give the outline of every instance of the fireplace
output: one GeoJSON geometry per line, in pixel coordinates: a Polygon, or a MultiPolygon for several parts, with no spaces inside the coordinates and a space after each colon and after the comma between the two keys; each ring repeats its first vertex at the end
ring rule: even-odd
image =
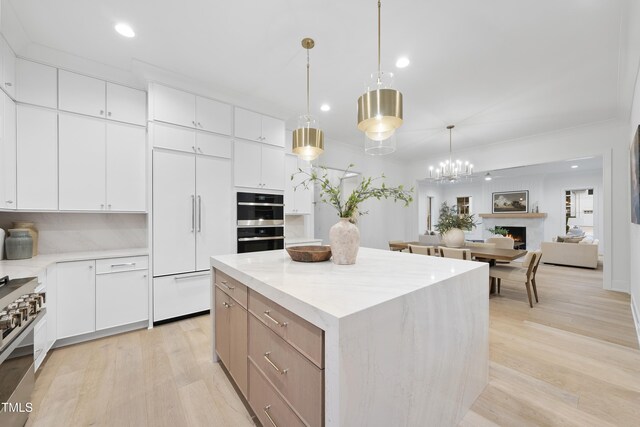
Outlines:
{"type": "Polygon", "coordinates": [[[526,249],[526,227],[510,226],[498,226],[509,231],[506,237],[510,237],[514,239],[514,249],[526,249]]]}

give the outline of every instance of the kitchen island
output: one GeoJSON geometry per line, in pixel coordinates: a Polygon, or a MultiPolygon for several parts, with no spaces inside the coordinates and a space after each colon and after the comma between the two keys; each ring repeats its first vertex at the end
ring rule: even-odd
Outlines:
{"type": "Polygon", "coordinates": [[[213,359],[218,362],[218,355],[264,425],[315,425],[338,426],[456,426],[488,382],[488,264],[361,248],[356,265],[342,266],[331,263],[294,263],[284,250],[218,256],[212,257],[213,359]],[[224,318],[225,310],[238,308],[237,314],[224,318]],[[231,329],[222,326],[231,319],[231,329]],[[296,378],[303,371],[308,378],[296,378]],[[318,377],[321,385],[313,385],[318,377]]]}

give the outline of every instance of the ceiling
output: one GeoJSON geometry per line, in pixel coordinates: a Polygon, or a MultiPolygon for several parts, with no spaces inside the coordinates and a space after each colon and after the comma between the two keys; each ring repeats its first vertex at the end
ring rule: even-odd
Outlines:
{"type": "MultiPolygon", "coordinates": [[[[528,2],[508,0],[384,0],[382,20],[382,67],[395,73],[395,86],[404,93],[404,125],[398,133],[398,150],[392,157],[402,160],[422,158],[448,150],[447,124],[456,124],[453,136],[454,150],[529,136],[614,118],[621,113],[619,70],[625,42],[623,35],[626,0],[541,0],[528,2]],[[396,71],[395,60],[404,54],[410,58],[411,66],[396,71]]],[[[294,128],[296,117],[305,107],[305,53],[299,42],[308,35],[317,41],[311,53],[312,105],[328,138],[362,146],[364,137],[356,129],[356,101],[376,63],[376,0],[252,0],[134,0],[10,0],[25,33],[32,42],[123,69],[132,69],[132,60],[143,61],[242,96],[268,102],[279,111],[286,111],[289,125],[294,128]],[[130,22],[138,36],[127,40],[112,31],[116,22],[130,22]],[[318,107],[326,101],[332,110],[323,114],[318,107]]]]}

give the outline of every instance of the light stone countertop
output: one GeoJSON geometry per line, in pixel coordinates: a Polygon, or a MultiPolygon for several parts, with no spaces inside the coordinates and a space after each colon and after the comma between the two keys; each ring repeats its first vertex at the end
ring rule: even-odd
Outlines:
{"type": "Polygon", "coordinates": [[[306,237],[286,237],[285,240],[285,245],[299,244],[302,243],[309,243],[322,242],[322,239],[318,238],[306,237]]]}
{"type": "Polygon", "coordinates": [[[0,261],[0,278],[8,275],[11,279],[36,276],[50,265],[55,263],[62,262],[124,257],[135,256],[141,256],[150,254],[148,248],[132,248],[128,249],[74,252],[38,255],[30,259],[18,260],[6,260],[0,261]]]}

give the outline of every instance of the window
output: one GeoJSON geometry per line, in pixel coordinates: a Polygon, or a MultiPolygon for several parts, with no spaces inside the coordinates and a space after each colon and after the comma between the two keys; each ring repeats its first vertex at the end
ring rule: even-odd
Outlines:
{"type": "Polygon", "coordinates": [[[433,229],[432,226],[432,211],[433,197],[431,196],[427,196],[427,230],[430,231],[433,229]]]}
{"type": "Polygon", "coordinates": [[[463,215],[465,214],[468,215],[471,213],[471,197],[469,196],[466,196],[462,197],[457,197],[456,203],[458,215],[463,215]]]}

